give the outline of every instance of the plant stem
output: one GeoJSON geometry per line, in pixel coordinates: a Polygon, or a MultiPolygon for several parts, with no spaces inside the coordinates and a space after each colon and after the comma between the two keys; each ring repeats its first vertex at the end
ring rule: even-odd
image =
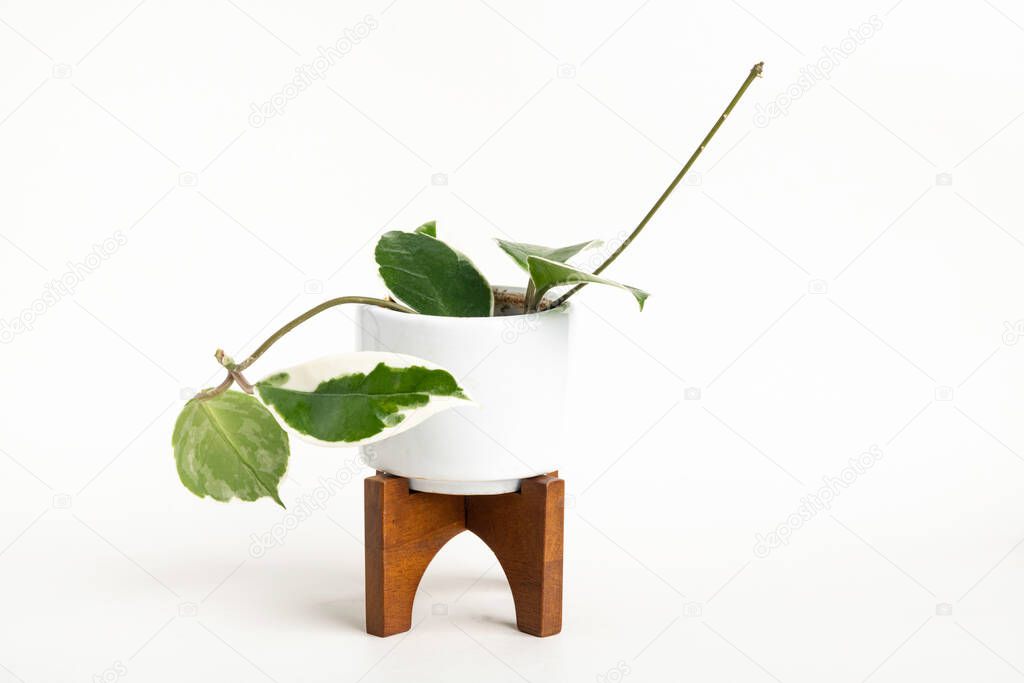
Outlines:
{"type": "Polygon", "coordinates": [[[235,364],[225,357],[220,349],[214,356],[228,369],[228,376],[216,387],[201,391],[193,398],[198,399],[207,399],[224,392],[237,380],[244,390],[248,384],[240,373],[249,367],[275,343],[289,332],[309,319],[324,311],[339,305],[355,303],[376,306],[406,313],[416,313],[412,309],[393,301],[361,296],[346,296],[328,300],[294,318],[268,337],[253,353],[240,363],[235,364]]]}
{"type": "Polygon", "coordinates": [[[416,313],[412,309],[393,301],[369,297],[355,296],[347,296],[328,300],[298,316],[283,326],[275,332],[248,357],[236,366],[236,370],[243,371],[251,365],[277,341],[293,329],[307,320],[324,311],[339,305],[354,303],[377,306],[388,309],[408,313],[416,313]]]}
{"type": "Polygon", "coordinates": [[[227,390],[232,384],[234,380],[230,372],[221,383],[221,384],[215,387],[202,390],[193,397],[193,400],[203,400],[217,395],[227,390]]]}
{"type": "Polygon", "coordinates": [[[535,285],[531,276],[528,282],[524,294],[524,303],[523,314],[528,314],[534,312],[533,300],[535,293],[535,285]]]}
{"type": "MultiPolygon", "coordinates": [[[[692,166],[734,108],[754,79],[761,76],[763,71],[763,62],[759,62],[753,66],[749,74],[725,109],[722,114],[673,180],[637,226],[614,252],[592,272],[597,276],[610,265],[632,242],[647,224],[680,182],[692,166]]],[[[558,307],[587,283],[580,283],[557,299],[551,307],[558,307]]]]}

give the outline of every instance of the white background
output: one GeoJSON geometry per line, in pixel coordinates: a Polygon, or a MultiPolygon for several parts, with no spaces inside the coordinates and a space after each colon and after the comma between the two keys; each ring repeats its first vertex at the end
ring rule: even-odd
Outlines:
{"type": "MultiPolygon", "coordinates": [[[[1024,676],[1024,430],[1022,426],[1024,239],[1020,160],[1024,151],[1024,9],[1009,0],[814,3],[395,1],[285,3],[245,0],[42,3],[0,1],[0,320],[15,320],[71,268],[74,291],[38,305],[31,329],[6,335],[0,350],[0,605],[0,680],[543,681],[692,680],[793,681],[1018,680],[1024,676]],[[560,470],[567,483],[564,632],[543,641],[516,632],[505,578],[482,543],[467,534],[452,541],[426,573],[410,633],[381,641],[362,633],[362,476],[351,451],[324,451],[296,442],[283,498],[292,505],[330,484],[330,501],[257,559],[250,540],[285,520],[272,502],[223,505],[193,497],[177,481],[169,441],[175,414],[191,391],[219,379],[212,351],[245,355],[276,326],[330,295],[382,293],[371,258],[376,235],[436,218],[443,237],[472,256],[494,282],[518,284],[524,279],[490,241],[496,236],[553,245],[620,236],[634,226],[716,118],[754,62],[766,69],[682,186],[609,275],[654,293],[642,315],[622,292],[591,287],[578,297],[570,450],[560,470]],[[377,27],[317,81],[257,128],[249,113],[367,15],[377,27]],[[755,555],[756,534],[773,532],[813,492],[875,444],[882,457],[765,557],[755,555]],[[89,273],[73,267],[119,230],[125,242],[89,273]],[[786,115],[755,121],[757,112],[789,90],[786,115]],[[798,80],[831,49],[831,78],[798,80]],[[874,16],[882,27],[857,44],[845,39],[874,16]]],[[[307,325],[260,360],[254,376],[353,345],[352,311],[336,310],[307,325]]]]}

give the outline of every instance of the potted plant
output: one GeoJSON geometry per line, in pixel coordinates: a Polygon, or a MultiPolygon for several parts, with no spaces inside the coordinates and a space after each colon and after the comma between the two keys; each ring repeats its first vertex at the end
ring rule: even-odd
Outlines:
{"type": "Polygon", "coordinates": [[[277,487],[287,468],[290,449],[286,430],[322,446],[368,446],[368,460],[379,470],[408,478],[411,490],[467,495],[507,493],[518,489],[520,480],[552,471],[559,466],[561,424],[569,347],[570,298],[589,283],[618,287],[633,297],[642,311],[648,293],[601,277],[601,273],[630,245],[677,186],[762,68],[761,62],[754,66],[730,103],[678,174],[628,237],[591,272],[572,265],[574,256],[599,244],[593,240],[560,248],[498,240],[498,246],[525,271],[524,287],[493,287],[468,258],[444,242],[433,221],[408,232],[390,231],[376,244],[375,255],[380,275],[390,294],[383,298],[348,296],[328,300],[284,325],[240,363],[218,350],[214,356],[227,373],[220,385],[202,391],[185,405],[175,425],[172,441],[180,481],[193,493],[221,500],[271,498],[283,506],[277,487]],[[360,350],[309,361],[250,383],[244,374],[263,353],[291,330],[325,310],[342,304],[359,304],[360,350]],[[567,285],[571,288],[556,296],[552,292],[567,285]]]}

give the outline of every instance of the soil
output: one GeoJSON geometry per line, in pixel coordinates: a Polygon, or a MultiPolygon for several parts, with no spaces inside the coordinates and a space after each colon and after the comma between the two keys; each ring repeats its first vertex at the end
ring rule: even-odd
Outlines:
{"type": "MultiPolygon", "coordinates": [[[[495,287],[494,290],[494,317],[506,316],[523,315],[525,307],[525,297],[523,293],[511,291],[495,287]]],[[[539,306],[539,311],[544,311],[550,308],[551,300],[545,299],[539,306]]]]}
{"type": "MultiPolygon", "coordinates": [[[[493,287],[494,301],[494,317],[503,317],[508,316],[523,315],[525,308],[525,295],[520,292],[511,291],[498,287],[493,287]]],[[[550,309],[553,300],[546,298],[540,304],[538,310],[545,311],[550,309]]],[[[385,300],[394,302],[396,301],[392,296],[388,295],[385,300]]]]}

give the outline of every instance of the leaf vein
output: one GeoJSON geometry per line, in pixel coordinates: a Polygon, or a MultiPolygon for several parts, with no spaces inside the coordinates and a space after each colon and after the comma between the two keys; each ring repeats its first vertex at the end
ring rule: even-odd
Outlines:
{"type": "Polygon", "coordinates": [[[279,500],[279,496],[261,479],[253,465],[248,462],[243,456],[241,452],[232,440],[228,437],[227,433],[213,411],[207,406],[201,403],[200,406],[207,415],[210,421],[223,441],[228,444],[239,460],[246,468],[261,487],[275,500],[279,500]]]}

